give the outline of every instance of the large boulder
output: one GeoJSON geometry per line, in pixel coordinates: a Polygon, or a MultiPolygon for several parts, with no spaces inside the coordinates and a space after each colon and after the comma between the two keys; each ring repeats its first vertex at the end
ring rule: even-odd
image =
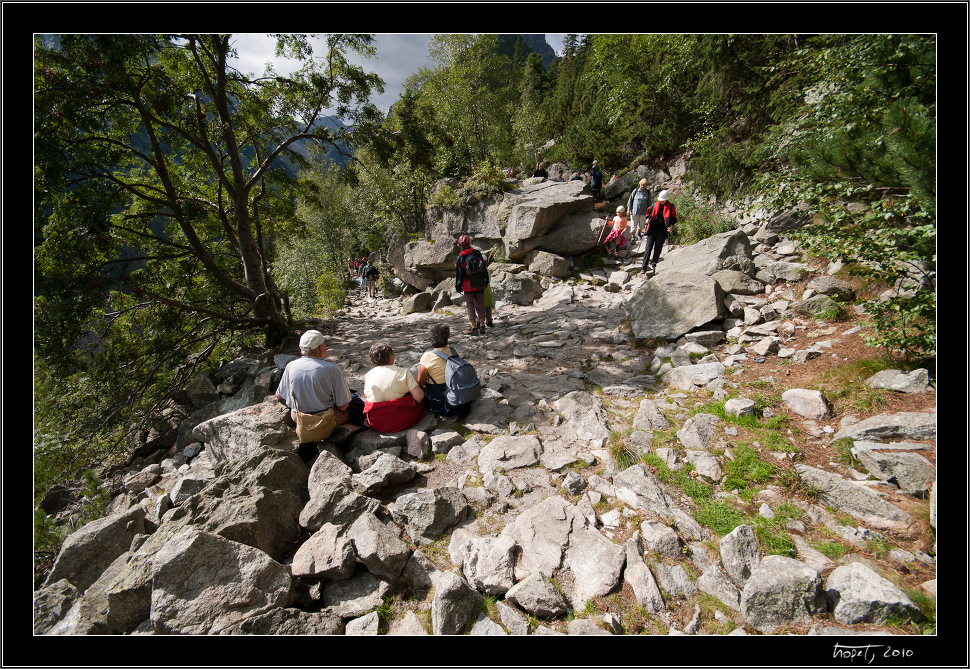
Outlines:
{"type": "Polygon", "coordinates": [[[718,282],[702,273],[694,272],[668,271],[657,275],[637,289],[626,303],[625,308],[634,336],[639,339],[660,338],[674,340],[702,325],[722,318],[727,314],[724,304],[725,294],[718,282]]]}
{"type": "Polygon", "coordinates": [[[776,555],[769,555],[753,570],[741,593],[741,611],[750,625],[765,633],[773,633],[789,625],[810,623],[815,615],[825,610],[825,596],[822,589],[822,580],[818,572],[798,560],[776,555]]]}
{"type": "Polygon", "coordinates": [[[520,259],[535,247],[535,239],[550,232],[562,218],[588,208],[592,205],[592,196],[584,192],[582,181],[569,181],[564,183],[548,182],[521,189],[523,193],[519,202],[512,207],[504,233],[504,239],[508,258],[515,260],[520,259]]]}
{"type": "Polygon", "coordinates": [[[200,530],[189,530],[175,536],[152,558],[153,578],[151,605],[151,623],[155,632],[175,634],[218,634],[224,629],[250,616],[264,613],[274,608],[287,606],[293,601],[294,591],[289,568],[273,560],[260,550],[200,530]]]}
{"type": "Polygon", "coordinates": [[[244,459],[268,448],[297,452],[299,448],[299,441],[287,407],[278,402],[273,396],[259,404],[213,418],[198,425],[191,432],[195,440],[206,444],[206,448],[214,464],[222,461],[244,459]]]}
{"type": "Polygon", "coordinates": [[[543,276],[558,278],[563,278],[569,276],[571,269],[569,261],[562,257],[552,253],[541,251],[536,254],[529,266],[529,271],[536,273],[543,276]]]}
{"type": "Polygon", "coordinates": [[[121,513],[114,514],[91,522],[69,536],[64,542],[44,585],[50,585],[64,579],[78,590],[82,592],[95,582],[114,560],[128,551],[135,536],[145,533],[145,509],[141,506],[136,506],[121,513]]]}
{"type": "Polygon", "coordinates": [[[825,594],[836,621],[848,625],[860,623],[888,624],[892,620],[913,620],[917,622],[923,618],[923,613],[903,591],[865,565],[857,562],[838,567],[827,577],[825,594]]]}
{"type": "Polygon", "coordinates": [[[710,276],[723,270],[734,270],[753,277],[756,271],[752,258],[752,248],[748,237],[741,229],[734,230],[714,235],[692,245],[680,247],[669,252],[657,268],[658,276],[671,271],[710,276]]]}
{"type": "Polygon", "coordinates": [[[814,488],[817,492],[819,501],[845,512],[857,519],[877,529],[904,531],[912,521],[912,516],[886,501],[875,492],[845,479],[838,475],[799,463],[795,468],[797,474],[806,485],[814,488]]]}
{"type": "Polygon", "coordinates": [[[274,559],[280,559],[299,533],[298,521],[306,500],[306,487],[309,471],[297,454],[273,449],[267,449],[243,460],[228,462],[218,469],[219,475],[199,493],[188,498],[182,505],[164,515],[165,522],[174,526],[183,527],[191,526],[262,550],[274,559]]]}
{"type": "Polygon", "coordinates": [[[502,302],[524,306],[529,306],[542,295],[543,290],[540,284],[538,276],[529,272],[513,274],[503,271],[496,271],[491,274],[490,284],[496,302],[502,302]]]}
{"type": "Polygon", "coordinates": [[[454,265],[458,250],[455,242],[461,234],[471,234],[476,248],[483,250],[496,249],[509,259],[522,262],[534,249],[560,255],[570,255],[594,248],[599,228],[592,224],[593,216],[591,211],[593,200],[580,181],[561,182],[543,181],[525,185],[513,190],[469,202],[461,209],[429,208],[424,240],[413,240],[394,233],[387,234],[388,250],[386,261],[397,278],[423,291],[454,275],[454,265]]]}

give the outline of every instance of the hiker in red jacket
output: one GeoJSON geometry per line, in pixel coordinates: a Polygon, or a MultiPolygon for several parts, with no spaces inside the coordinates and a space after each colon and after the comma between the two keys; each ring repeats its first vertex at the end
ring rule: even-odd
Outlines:
{"type": "Polygon", "coordinates": [[[456,261],[456,282],[455,291],[465,294],[466,309],[469,322],[469,334],[476,336],[480,333],[482,327],[489,319],[485,310],[484,299],[485,288],[489,281],[486,269],[487,262],[481,252],[471,247],[471,238],[467,235],[462,235],[457,242],[460,249],[459,255],[456,261]]]}
{"type": "Polygon", "coordinates": [[[655,270],[665,241],[677,220],[675,207],[669,199],[669,190],[662,190],[658,196],[657,201],[647,212],[646,218],[647,226],[647,244],[645,249],[642,267],[642,271],[646,272],[648,268],[655,270]]]}

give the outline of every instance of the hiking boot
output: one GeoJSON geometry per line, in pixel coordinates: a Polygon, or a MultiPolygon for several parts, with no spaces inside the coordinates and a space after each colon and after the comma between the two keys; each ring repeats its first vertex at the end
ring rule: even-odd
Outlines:
{"type": "Polygon", "coordinates": [[[487,321],[485,325],[490,328],[493,328],[494,326],[493,322],[491,321],[487,321]]]}
{"type": "Polygon", "coordinates": [[[467,334],[471,336],[479,336],[480,333],[478,328],[472,327],[471,327],[467,330],[467,334]]]}

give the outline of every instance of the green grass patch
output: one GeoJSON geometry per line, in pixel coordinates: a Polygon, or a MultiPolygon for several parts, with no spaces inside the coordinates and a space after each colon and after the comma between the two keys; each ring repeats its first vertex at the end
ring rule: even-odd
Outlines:
{"type": "Polygon", "coordinates": [[[718,501],[708,501],[701,504],[694,514],[694,519],[700,524],[711,529],[721,536],[727,535],[737,527],[745,523],[745,518],[741,511],[729,503],[718,501]]]}
{"type": "Polygon", "coordinates": [[[660,458],[654,454],[650,453],[642,456],[641,461],[650,466],[659,480],[663,483],[678,487],[682,492],[690,497],[696,502],[703,502],[709,499],[712,493],[711,485],[690,476],[692,469],[689,465],[681,470],[673,470],[660,458]]]}
{"type": "Polygon", "coordinates": [[[755,450],[747,446],[740,446],[734,453],[735,459],[731,461],[726,461],[725,466],[727,477],[723,485],[725,489],[732,490],[737,489],[740,496],[744,499],[750,501],[761,489],[756,485],[766,483],[777,474],[780,468],[761,459],[755,450]]]}
{"type": "Polygon", "coordinates": [[[901,367],[898,363],[885,356],[881,356],[849,362],[834,369],[824,372],[812,388],[821,392],[838,414],[849,412],[862,412],[884,408],[892,392],[891,390],[870,388],[864,381],[879,371],[901,367]]]}
{"type": "Polygon", "coordinates": [[[838,560],[852,551],[846,544],[835,541],[821,541],[819,542],[809,542],[809,545],[820,553],[833,560],[838,560]]]}

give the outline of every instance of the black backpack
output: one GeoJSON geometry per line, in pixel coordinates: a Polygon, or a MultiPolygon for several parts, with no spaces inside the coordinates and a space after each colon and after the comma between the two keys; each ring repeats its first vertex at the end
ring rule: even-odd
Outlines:
{"type": "Polygon", "coordinates": [[[487,281],[486,267],[484,259],[478,251],[475,251],[464,258],[464,275],[472,289],[482,288],[486,285],[487,281]]]}
{"type": "Polygon", "coordinates": [[[369,280],[376,280],[379,275],[379,272],[375,266],[369,265],[365,272],[365,277],[369,280]]]}

